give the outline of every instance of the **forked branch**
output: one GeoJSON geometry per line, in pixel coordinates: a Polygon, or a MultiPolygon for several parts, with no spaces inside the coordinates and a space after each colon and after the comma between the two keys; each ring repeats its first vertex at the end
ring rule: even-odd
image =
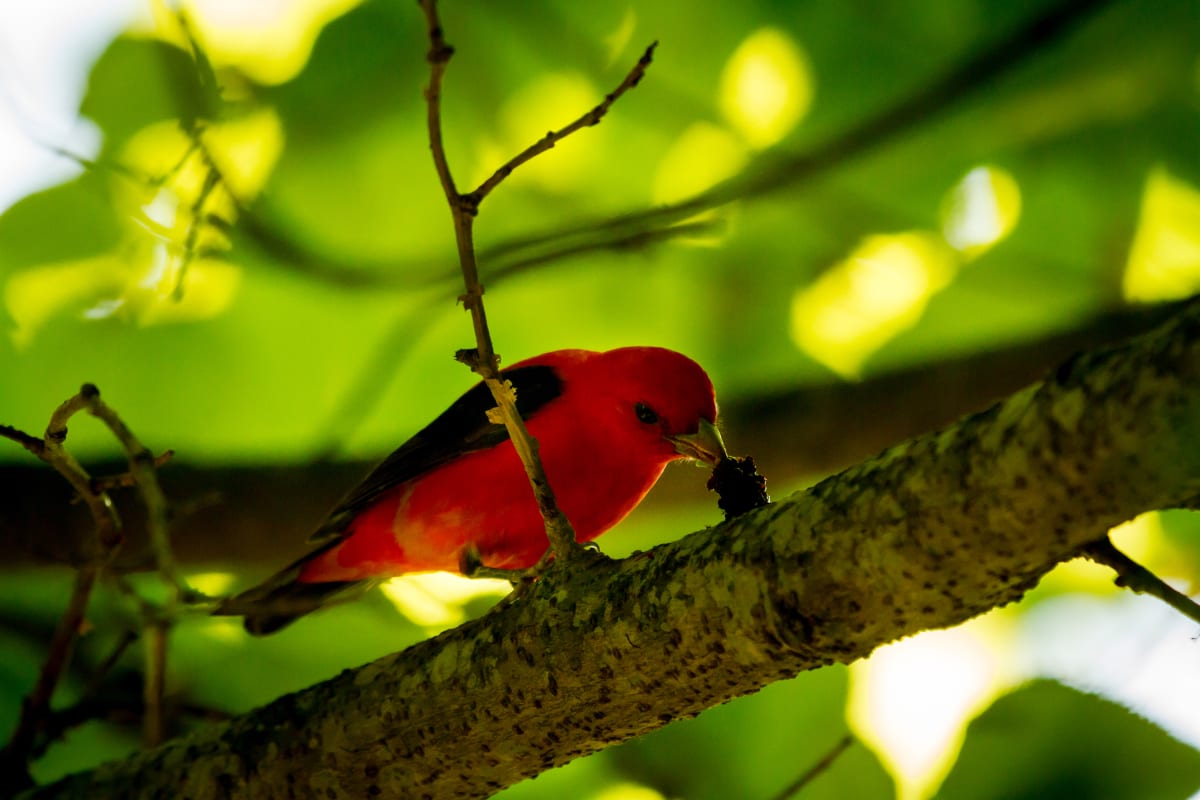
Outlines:
{"type": "Polygon", "coordinates": [[[476,343],[474,351],[460,351],[457,358],[481,376],[491,391],[509,435],[523,464],[545,523],[551,552],[560,563],[576,559],[582,551],[570,523],[559,508],[539,458],[537,441],[529,434],[517,408],[514,391],[501,379],[498,357],[494,350],[483,301],[484,287],[479,277],[473,237],[473,224],[482,200],[518,167],[551,148],[565,137],[585,127],[597,124],[616,100],[640,81],[650,63],[655,44],[651,45],[620,85],[597,106],[560,130],[551,132],[509,160],[473,192],[459,193],[445,153],[441,120],[441,101],[444,76],[454,50],[446,41],[438,13],[436,0],[419,0],[425,16],[430,47],[427,56],[430,67],[430,81],[424,93],[427,105],[427,126],[433,161],[453,218],[457,248],[465,289],[460,299],[472,317],[476,343]]]}

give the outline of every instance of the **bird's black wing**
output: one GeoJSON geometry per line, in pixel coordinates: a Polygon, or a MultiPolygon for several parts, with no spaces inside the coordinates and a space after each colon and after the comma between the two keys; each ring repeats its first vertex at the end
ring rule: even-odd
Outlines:
{"type": "MultiPolygon", "coordinates": [[[[389,489],[433,470],[465,454],[497,445],[508,438],[506,427],[488,420],[487,414],[496,404],[486,384],[480,382],[455,401],[448,409],[391,454],[342,500],[311,538],[316,543],[340,536],[352,519],[375,502],[389,489]]],[[[523,419],[527,420],[538,410],[562,394],[563,381],[553,366],[531,365],[503,371],[502,377],[511,382],[516,393],[516,406],[523,419]]]]}

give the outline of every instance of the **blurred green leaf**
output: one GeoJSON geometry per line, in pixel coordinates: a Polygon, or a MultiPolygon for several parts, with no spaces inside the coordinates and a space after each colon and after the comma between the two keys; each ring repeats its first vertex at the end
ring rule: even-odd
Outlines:
{"type": "MultiPolygon", "coordinates": [[[[763,798],[775,796],[819,761],[846,734],[845,707],[848,674],[846,668],[836,665],[771,685],[754,695],[709,710],[692,720],[680,721],[613,749],[613,761],[631,778],[654,787],[668,797],[683,797],[694,800],[740,797],[763,798]]],[[[881,798],[892,795],[892,782],[873,754],[856,742],[804,790],[804,800],[856,797],[881,798]]]]}
{"type": "Polygon", "coordinates": [[[161,40],[122,36],[112,43],[93,68],[80,111],[99,125],[105,136],[105,151],[115,153],[135,133],[151,123],[167,120],[177,120],[188,130],[200,119],[213,117],[218,101],[212,88],[202,85],[200,74],[189,53],[161,40]]]}
{"type": "Polygon", "coordinates": [[[995,798],[1071,798],[1075,800],[1123,800],[1136,797],[1140,800],[1173,800],[1190,796],[1200,785],[1200,752],[1170,736],[1160,728],[1115,703],[1048,681],[1035,681],[997,701],[969,726],[964,744],[956,764],[937,795],[940,800],[980,800],[995,798]]]}
{"type": "Polygon", "coordinates": [[[195,703],[233,713],[242,713],[282,695],[331,678],[346,669],[367,663],[426,638],[426,632],[404,618],[376,592],[368,598],[311,615],[273,636],[253,639],[242,630],[240,618],[207,618],[187,621],[172,632],[171,671],[174,685],[195,703]]]}
{"type": "Polygon", "coordinates": [[[338,137],[355,132],[402,111],[407,115],[418,111],[423,101],[417,88],[425,78],[426,67],[422,20],[411,8],[391,2],[368,0],[326,25],[319,35],[307,64],[296,78],[277,87],[261,87],[261,97],[276,107],[289,131],[300,145],[316,141],[326,145],[338,137]]]}
{"type": "Polygon", "coordinates": [[[0,278],[10,276],[17,270],[38,265],[92,257],[115,247],[120,237],[120,224],[107,187],[108,176],[102,171],[87,170],[74,180],[25,197],[6,210],[0,217],[0,278]],[[71,235],[63,235],[63,230],[69,230],[71,235]]]}

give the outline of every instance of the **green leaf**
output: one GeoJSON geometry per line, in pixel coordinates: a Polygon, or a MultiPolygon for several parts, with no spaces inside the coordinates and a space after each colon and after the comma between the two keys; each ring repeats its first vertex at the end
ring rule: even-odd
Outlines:
{"type": "Polygon", "coordinates": [[[112,249],[120,239],[120,228],[104,178],[92,170],[71,181],[25,197],[0,215],[0,276],[6,276],[17,270],[37,265],[91,257],[112,249]]]}
{"type": "Polygon", "coordinates": [[[307,65],[295,79],[278,87],[264,88],[264,98],[277,107],[289,131],[303,140],[324,136],[354,133],[386,116],[417,114],[422,104],[420,93],[414,90],[425,78],[424,50],[421,46],[420,16],[408,7],[388,2],[366,2],[326,25],[318,38],[307,65]]]}
{"type": "Polygon", "coordinates": [[[135,133],[151,123],[177,118],[188,129],[199,119],[211,117],[218,101],[213,88],[202,85],[200,72],[189,54],[177,47],[162,41],[124,36],[115,40],[100,58],[92,70],[80,112],[95,121],[105,133],[105,149],[110,152],[120,147],[135,133]]]}
{"type": "MultiPolygon", "coordinates": [[[[617,748],[612,756],[632,779],[651,785],[669,797],[685,797],[691,800],[774,797],[824,757],[848,730],[845,715],[847,672],[844,667],[831,667],[770,685],[757,694],[707,711],[694,719],[679,722],[617,748]]],[[[861,744],[853,744],[829,768],[804,789],[804,800],[819,800],[850,797],[881,798],[892,796],[892,782],[873,754],[861,744]]]]}
{"type": "Polygon", "coordinates": [[[962,752],[937,797],[941,800],[983,800],[987,798],[1070,798],[1074,800],[1174,799],[1187,797],[1200,786],[1200,752],[1178,741],[1161,729],[1115,703],[1048,681],[1036,681],[997,701],[969,726],[962,752]]]}

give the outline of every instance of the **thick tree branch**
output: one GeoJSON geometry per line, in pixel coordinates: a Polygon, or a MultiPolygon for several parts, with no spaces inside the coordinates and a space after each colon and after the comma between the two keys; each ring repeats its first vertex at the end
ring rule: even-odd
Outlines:
{"type": "Polygon", "coordinates": [[[43,789],[33,796],[109,797],[163,790],[193,798],[307,795],[433,797],[481,797],[541,771],[820,665],[854,661],[882,644],[926,629],[949,626],[1019,598],[1051,567],[1076,555],[1106,529],[1147,510],[1176,505],[1198,494],[1200,474],[1200,303],[1151,334],[1071,359],[1048,378],[957,424],[902,444],[775,505],[623,561],[603,562],[568,577],[555,570],[476,621],[225,723],[43,789]]]}

